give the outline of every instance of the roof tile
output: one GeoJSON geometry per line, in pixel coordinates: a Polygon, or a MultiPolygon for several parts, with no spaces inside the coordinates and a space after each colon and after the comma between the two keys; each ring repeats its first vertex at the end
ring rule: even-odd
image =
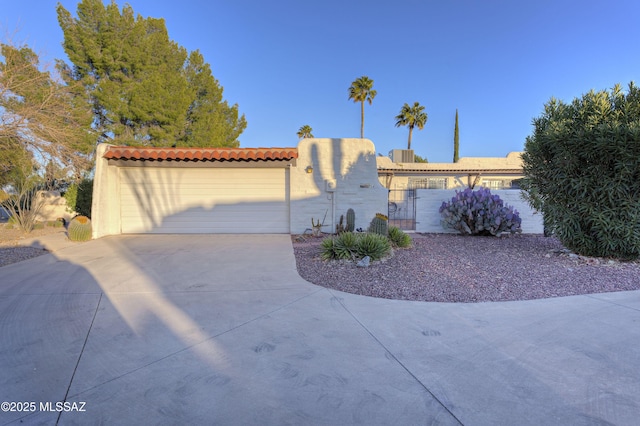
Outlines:
{"type": "Polygon", "coordinates": [[[166,148],[144,147],[112,146],[107,149],[104,155],[104,159],[143,161],[240,161],[291,160],[298,157],[297,148],[166,148]]]}

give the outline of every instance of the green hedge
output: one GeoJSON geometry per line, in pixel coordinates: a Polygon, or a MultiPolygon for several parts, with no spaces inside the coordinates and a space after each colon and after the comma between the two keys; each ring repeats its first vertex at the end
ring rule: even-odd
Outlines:
{"type": "Polygon", "coordinates": [[[84,216],[91,217],[91,212],[93,189],[93,179],[84,179],[77,183],[71,184],[64,194],[64,198],[66,199],[68,208],[72,211],[84,216]]]}
{"type": "Polygon", "coordinates": [[[524,178],[522,184],[532,208],[542,211],[546,230],[559,238],[566,247],[581,255],[632,259],[640,256],[640,90],[632,82],[625,93],[618,84],[610,91],[590,92],[568,104],[552,99],[545,105],[543,114],[534,120],[534,133],[527,138],[523,158],[524,178]]]}

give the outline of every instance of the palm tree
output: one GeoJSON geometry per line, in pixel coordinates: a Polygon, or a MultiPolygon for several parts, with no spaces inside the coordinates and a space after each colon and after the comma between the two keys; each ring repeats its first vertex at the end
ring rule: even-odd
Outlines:
{"type": "Polygon", "coordinates": [[[428,119],[428,115],[424,111],[425,107],[420,105],[417,101],[413,106],[409,106],[406,102],[401,109],[400,114],[395,117],[396,121],[396,127],[404,126],[408,126],[409,128],[408,144],[407,149],[411,149],[412,132],[414,127],[418,127],[419,131],[423,129],[428,119]]]}
{"type": "Polygon", "coordinates": [[[349,95],[348,99],[353,99],[354,102],[361,102],[361,138],[364,138],[364,102],[367,101],[371,105],[377,93],[376,91],[372,89],[374,81],[365,76],[363,76],[353,81],[348,90],[349,91],[349,95]]]}
{"type": "Polygon", "coordinates": [[[313,129],[308,125],[304,125],[302,126],[301,126],[297,133],[297,136],[302,139],[303,138],[312,138],[314,137],[312,133],[313,129]]]}

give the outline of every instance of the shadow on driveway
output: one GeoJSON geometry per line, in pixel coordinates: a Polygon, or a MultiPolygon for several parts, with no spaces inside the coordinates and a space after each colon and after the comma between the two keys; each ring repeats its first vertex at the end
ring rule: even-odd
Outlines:
{"type": "Polygon", "coordinates": [[[84,412],[0,412],[0,424],[110,424],[126,422],[132,424],[572,424],[634,424],[640,409],[640,373],[635,367],[640,359],[640,328],[629,326],[640,321],[640,292],[633,292],[522,302],[488,303],[471,305],[396,301],[351,295],[311,285],[298,276],[289,235],[154,235],[108,237],[0,268],[0,401],[45,402],[83,403],[84,412]]]}

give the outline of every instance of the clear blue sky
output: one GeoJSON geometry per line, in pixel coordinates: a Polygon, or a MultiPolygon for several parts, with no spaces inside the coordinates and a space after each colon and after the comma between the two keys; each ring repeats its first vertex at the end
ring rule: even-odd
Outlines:
{"type": "MultiPolygon", "coordinates": [[[[365,106],[365,136],[375,143],[377,152],[385,154],[393,148],[406,148],[408,129],[395,127],[395,117],[404,103],[421,102],[429,116],[424,131],[414,131],[412,147],[432,162],[452,161],[455,109],[459,109],[460,156],[505,156],[508,152],[523,150],[525,138],[532,132],[531,122],[551,96],[568,101],[592,89],[610,89],[616,82],[625,86],[632,80],[640,83],[640,3],[636,0],[408,0],[401,2],[386,0],[211,0],[129,0],[137,15],[165,18],[170,38],[189,50],[200,50],[225,90],[225,100],[238,104],[249,125],[240,138],[242,147],[296,146],[299,126],[310,124],[316,137],[360,137],[360,106],[348,100],[348,88],[354,79],[365,74],[374,80],[378,94],[371,106],[365,106]]],[[[20,29],[15,38],[26,43],[49,59],[66,57],[61,46],[63,36],[57,22],[54,0],[0,0],[0,22],[4,33],[20,29]]],[[[63,0],[61,4],[75,16],[77,1],[63,0]]]]}

